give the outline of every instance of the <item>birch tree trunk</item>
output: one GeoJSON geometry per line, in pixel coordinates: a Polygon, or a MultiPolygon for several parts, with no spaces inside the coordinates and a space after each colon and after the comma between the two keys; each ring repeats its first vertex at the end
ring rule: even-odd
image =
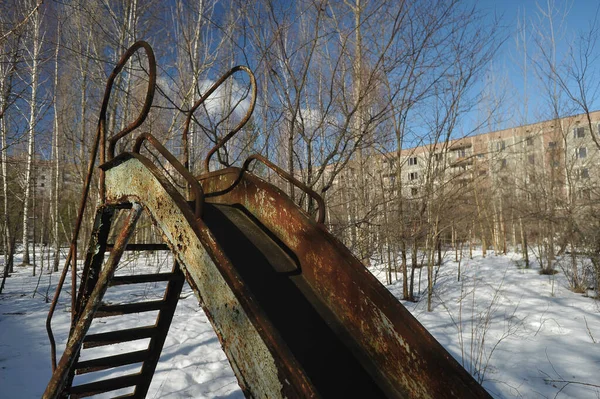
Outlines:
{"type": "MultiPolygon", "coordinates": [[[[7,165],[7,126],[5,116],[9,106],[9,97],[12,90],[12,78],[16,65],[16,51],[12,63],[10,67],[4,63],[0,63],[0,144],[1,146],[0,159],[2,178],[3,210],[4,210],[3,225],[3,247],[4,265],[8,265],[9,261],[8,257],[10,242],[10,223],[8,203],[8,188],[7,165]]],[[[6,269],[5,274],[13,271],[6,269]]]]}
{"type": "Polygon", "coordinates": [[[522,252],[522,253],[525,263],[525,267],[529,269],[529,255],[528,250],[527,235],[524,229],[522,217],[520,215],[519,220],[521,238],[522,252]]]}
{"type": "MultiPolygon", "coordinates": [[[[54,248],[55,250],[53,262],[53,270],[58,273],[59,267],[60,254],[59,213],[59,203],[60,177],[59,137],[59,120],[58,97],[58,74],[59,68],[60,30],[60,22],[57,29],[57,41],[55,49],[54,91],[53,99],[54,115],[53,127],[54,131],[53,139],[52,154],[54,162],[54,186],[52,196],[52,212],[53,228],[54,248]]],[[[82,126],[86,122],[82,120],[82,126]]]]}
{"type": "MultiPolygon", "coordinates": [[[[184,96],[184,103],[190,108],[200,96],[199,87],[199,83],[201,68],[199,57],[199,53],[201,42],[201,33],[204,20],[205,0],[198,0],[198,7],[197,17],[191,37],[187,38],[187,31],[181,35],[186,42],[183,46],[187,53],[184,58],[188,61],[192,76],[192,83],[188,90],[184,96]]],[[[189,170],[194,171],[194,165],[196,158],[196,125],[192,123],[188,132],[188,136],[184,138],[183,147],[183,164],[189,170]]],[[[178,14],[186,11],[177,9],[178,14]]],[[[179,20],[183,18],[183,15],[178,15],[179,20]]],[[[185,26],[179,29],[185,29],[185,26]]]]}
{"type": "Polygon", "coordinates": [[[23,257],[22,262],[24,266],[30,264],[29,241],[30,224],[29,221],[31,208],[29,203],[32,195],[32,180],[33,164],[35,153],[35,137],[38,112],[37,102],[39,79],[39,64],[40,52],[43,39],[41,29],[41,18],[39,9],[36,9],[32,18],[33,25],[32,30],[31,75],[31,92],[29,108],[28,135],[28,142],[26,158],[25,183],[25,192],[23,204],[23,234],[22,238],[23,248],[23,257]]]}
{"type": "MultiPolygon", "coordinates": [[[[2,178],[2,185],[3,189],[2,194],[4,199],[3,204],[4,210],[3,227],[2,225],[3,233],[3,240],[2,244],[3,248],[4,265],[7,265],[7,252],[9,239],[8,238],[8,209],[7,192],[6,159],[5,157],[6,153],[6,141],[5,134],[6,126],[3,116],[0,120],[0,134],[1,146],[0,159],[2,178]]],[[[2,114],[5,107],[5,92],[4,75],[0,79],[0,111],[2,114]]]]}

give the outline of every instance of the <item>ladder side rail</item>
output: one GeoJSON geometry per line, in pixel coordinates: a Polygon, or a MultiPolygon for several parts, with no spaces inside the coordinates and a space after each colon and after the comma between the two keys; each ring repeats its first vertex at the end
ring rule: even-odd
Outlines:
{"type": "Polygon", "coordinates": [[[77,295],[76,306],[77,306],[75,319],[79,315],[94,287],[98,279],[107,249],[107,243],[115,211],[114,207],[106,206],[100,206],[97,211],[86,256],[84,268],[82,272],[81,281],[77,295]]]}
{"type": "MultiPolygon", "coordinates": [[[[46,320],[46,328],[51,348],[52,370],[56,370],[56,345],[51,324],[69,267],[71,267],[71,324],[75,323],[76,314],[77,270],[77,242],[82,225],[85,211],[87,204],[97,156],[99,151],[99,164],[105,163],[106,151],[106,117],[110,96],[114,81],[132,55],[143,47],[147,55],[149,66],[149,80],[145,103],[138,118],[123,130],[112,137],[109,141],[109,158],[117,141],[141,125],[148,115],[153,98],[156,84],[156,63],[153,51],[149,44],[143,41],[137,41],[123,55],[109,77],[105,90],[96,133],[92,146],[76,221],[69,250],[46,320]]],[[[101,170],[99,191],[101,203],[105,201],[105,180],[104,171],[101,170]]]]}
{"type": "Polygon", "coordinates": [[[86,334],[92,322],[96,310],[100,307],[102,299],[108,287],[127,244],[132,235],[143,208],[140,204],[134,203],[128,217],[125,222],[123,229],[117,238],[114,249],[101,272],[97,282],[73,330],[63,354],[41,399],[51,399],[59,398],[69,384],[69,379],[72,369],[83,343],[86,334]]]}
{"type": "Polygon", "coordinates": [[[166,305],[160,312],[156,322],[157,334],[152,337],[148,347],[151,354],[145,359],[140,372],[142,382],[136,386],[134,393],[134,397],[141,398],[145,398],[146,396],[163,348],[176,308],[185,280],[184,275],[178,262],[175,260],[172,272],[176,275],[175,279],[169,281],[164,297],[166,305]]]}

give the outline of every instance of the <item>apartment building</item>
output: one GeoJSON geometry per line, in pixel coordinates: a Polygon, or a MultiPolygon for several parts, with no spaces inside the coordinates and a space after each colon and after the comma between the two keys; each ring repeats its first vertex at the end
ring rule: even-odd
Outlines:
{"type": "Polygon", "coordinates": [[[408,149],[404,149],[399,153],[372,155],[365,164],[351,163],[336,179],[327,200],[330,213],[330,223],[358,223],[368,213],[373,214],[375,207],[392,207],[394,199],[402,198],[406,204],[417,202],[427,194],[438,195],[468,191],[476,185],[481,192],[502,192],[498,195],[517,197],[523,200],[531,199],[532,195],[554,195],[558,197],[584,201],[600,197],[600,111],[595,111],[588,115],[584,114],[540,122],[408,149]],[[358,172],[363,173],[362,180],[367,182],[367,187],[359,187],[358,172]]]}
{"type": "MultiPolygon", "coordinates": [[[[35,160],[34,165],[32,183],[36,190],[36,195],[40,198],[50,199],[54,190],[54,180],[55,166],[53,161],[43,160],[35,160]]],[[[71,164],[62,164],[59,173],[59,186],[61,191],[61,195],[64,199],[67,193],[77,195],[81,189],[82,182],[76,167],[71,164]]]]}
{"type": "MultiPolygon", "coordinates": [[[[54,182],[55,166],[53,161],[49,160],[34,159],[33,164],[31,180],[32,187],[35,191],[36,198],[43,200],[49,200],[54,192],[54,182]]],[[[67,195],[71,195],[80,191],[82,182],[79,172],[75,164],[62,164],[59,174],[61,193],[61,198],[67,198],[67,195]]],[[[9,156],[7,160],[8,166],[8,176],[9,184],[18,184],[23,189],[25,182],[25,175],[27,160],[24,154],[20,154],[16,156],[9,156]]]]}

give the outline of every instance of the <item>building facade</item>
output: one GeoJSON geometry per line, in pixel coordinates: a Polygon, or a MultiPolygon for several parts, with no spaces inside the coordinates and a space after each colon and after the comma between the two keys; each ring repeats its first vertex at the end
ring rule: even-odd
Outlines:
{"type": "MultiPolygon", "coordinates": [[[[471,223],[464,230],[488,230],[480,220],[485,219],[493,233],[502,230],[504,237],[513,235],[513,242],[517,235],[514,223],[527,215],[538,214],[542,218],[551,218],[576,204],[586,204],[600,197],[600,110],[587,114],[576,115],[402,150],[397,152],[360,157],[362,161],[354,160],[335,179],[332,187],[327,194],[330,225],[351,245],[361,246],[361,240],[377,242],[379,237],[418,235],[418,228],[429,228],[438,222],[434,218],[452,219],[452,223],[471,223]]],[[[367,242],[364,247],[373,247],[367,242]]]]}

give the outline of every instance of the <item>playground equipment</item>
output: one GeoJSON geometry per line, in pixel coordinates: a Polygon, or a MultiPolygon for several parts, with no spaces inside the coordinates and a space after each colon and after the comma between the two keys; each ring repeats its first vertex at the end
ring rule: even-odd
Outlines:
{"type": "Polygon", "coordinates": [[[114,155],[117,142],[143,124],[152,103],[156,78],[156,66],[152,50],[146,42],[137,42],[124,54],[108,80],[70,250],[46,321],[52,349],[53,375],[42,398],[86,397],[130,387],[133,392],[119,397],[145,398],[161,352],[185,279],[190,284],[212,323],[245,396],[259,398],[296,397],[417,398],[489,398],[487,393],[357,259],[325,228],[325,203],[318,194],[259,154],[249,157],[242,166],[209,171],[209,159],[247,122],[254,107],[256,84],[252,72],[243,66],[231,69],[189,110],[183,134],[184,160],[183,164],[149,133],[139,134],[131,151],[114,155]],[[239,71],[249,74],[253,102],[244,119],[207,154],[204,174],[195,178],[188,170],[187,134],[192,114],[225,80],[239,71]],[[106,140],[106,112],[113,82],[130,57],[141,48],[146,52],[149,65],[149,85],[143,110],[133,124],[106,140]],[[170,272],[116,277],[114,273],[124,252],[170,250],[176,262],[170,272]],[[51,322],[69,268],[72,276],[72,324],[66,348],[58,363],[51,322]],[[166,288],[163,300],[107,305],[102,300],[109,286],[165,281],[166,288]],[[315,221],[279,189],[247,171],[250,162],[260,162],[313,198],[319,207],[315,221]],[[99,162],[99,203],[78,290],[77,285],[77,245],[97,158],[99,162]],[[154,324],[93,334],[88,332],[93,319],[159,311],[154,324]],[[153,146],[186,181],[192,201],[176,188],[157,165],[140,153],[143,143],[153,146]],[[150,339],[147,349],[80,361],[80,354],[89,348],[129,342],[143,338],[150,339]],[[142,366],[137,373],[74,386],[74,375],[100,371],[134,363],[142,366]],[[129,243],[141,214],[147,213],[163,238],[163,243],[129,243]],[[121,213],[126,215],[123,223],[114,222],[121,213]]]}

